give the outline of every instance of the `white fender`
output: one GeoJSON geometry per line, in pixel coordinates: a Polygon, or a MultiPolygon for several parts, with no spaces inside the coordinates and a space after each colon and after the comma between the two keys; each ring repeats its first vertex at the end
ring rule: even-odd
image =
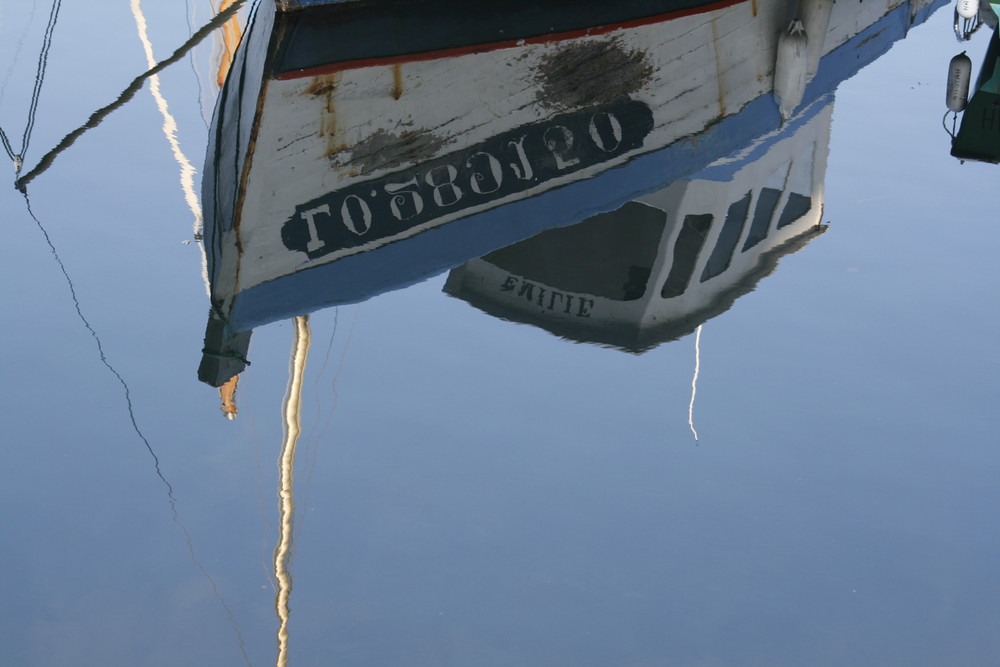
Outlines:
{"type": "Polygon", "coordinates": [[[787,29],[779,36],[774,76],[773,92],[783,119],[787,120],[801,103],[804,92],[808,67],[808,39],[801,21],[793,20],[787,29]]]}
{"type": "Polygon", "coordinates": [[[799,15],[806,33],[809,37],[807,80],[811,79],[817,71],[819,61],[822,55],[826,36],[829,30],[830,19],[835,0],[802,0],[799,6],[799,15]]]}
{"type": "Polygon", "coordinates": [[[970,58],[964,52],[953,57],[950,62],[947,82],[946,101],[948,110],[958,113],[966,108],[970,86],[972,63],[970,58]]]}
{"type": "Polygon", "coordinates": [[[961,17],[967,19],[973,19],[979,14],[979,0],[957,0],[956,10],[961,17]]]}

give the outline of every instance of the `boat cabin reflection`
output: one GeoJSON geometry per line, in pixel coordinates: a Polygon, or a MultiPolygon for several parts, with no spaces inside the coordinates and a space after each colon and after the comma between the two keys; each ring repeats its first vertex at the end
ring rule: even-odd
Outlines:
{"type": "Polygon", "coordinates": [[[496,316],[538,326],[570,340],[603,344],[638,353],[688,334],[707,319],[724,311],[774,269],[780,257],[799,249],[826,229],[821,225],[823,185],[832,110],[832,98],[813,111],[808,122],[777,134],[778,138],[761,156],[743,163],[724,181],[731,168],[724,160],[689,179],[679,181],[608,213],[597,215],[571,227],[551,230],[452,270],[444,291],[496,316]]]}

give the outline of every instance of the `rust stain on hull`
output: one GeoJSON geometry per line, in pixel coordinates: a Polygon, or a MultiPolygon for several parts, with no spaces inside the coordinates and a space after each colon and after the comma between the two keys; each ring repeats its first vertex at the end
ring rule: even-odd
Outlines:
{"type": "Polygon", "coordinates": [[[303,92],[308,95],[316,97],[326,94],[337,87],[341,77],[336,73],[323,75],[314,77],[309,85],[303,92]]]}
{"type": "Polygon", "coordinates": [[[314,77],[309,86],[305,89],[304,94],[318,98],[322,97],[324,101],[319,126],[319,137],[327,143],[323,154],[326,158],[345,149],[346,145],[339,131],[337,110],[335,98],[341,78],[340,72],[314,77]]]}
{"type": "Polygon", "coordinates": [[[711,23],[715,63],[716,67],[716,77],[718,93],[718,104],[720,117],[726,116],[725,90],[722,67],[719,54],[718,31],[716,21],[713,19],[711,23]]]}
{"type": "Polygon", "coordinates": [[[394,100],[399,100],[403,93],[403,89],[402,64],[393,64],[392,69],[393,81],[392,96],[394,100]]]}

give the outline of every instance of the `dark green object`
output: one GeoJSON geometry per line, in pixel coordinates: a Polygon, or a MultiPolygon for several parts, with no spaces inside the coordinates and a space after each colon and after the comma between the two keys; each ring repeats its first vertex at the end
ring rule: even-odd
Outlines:
{"type": "Polygon", "coordinates": [[[1000,163],[1000,66],[1000,36],[994,31],[974,93],[962,117],[960,128],[952,143],[951,155],[963,160],[975,160],[996,164],[1000,163]]]}

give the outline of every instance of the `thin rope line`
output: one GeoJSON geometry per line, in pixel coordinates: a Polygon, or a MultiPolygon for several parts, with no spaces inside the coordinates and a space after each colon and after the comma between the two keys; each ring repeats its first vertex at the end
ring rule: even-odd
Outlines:
{"type": "Polygon", "coordinates": [[[83,134],[97,126],[110,114],[132,99],[148,79],[182,58],[210,34],[238,12],[246,0],[237,0],[230,7],[222,11],[196,32],[169,57],[135,78],[123,91],[116,100],[92,113],[84,124],[64,137],[54,148],[44,155],[33,169],[14,183],[18,189],[23,189],[36,177],[48,169],[59,154],[71,146],[83,134]]]}
{"type": "MultiPolygon", "coordinates": [[[[31,13],[28,17],[28,24],[17,43],[17,48],[14,52],[14,57],[7,69],[7,74],[4,75],[3,84],[0,88],[0,101],[3,101],[3,97],[7,90],[7,84],[21,55],[21,51],[24,47],[24,40],[27,35],[32,23],[35,23],[35,10],[39,8],[37,0],[31,3],[31,13]]],[[[14,164],[15,169],[19,170],[18,156],[14,152],[14,148],[7,137],[7,133],[0,126],[0,139],[8,156],[14,164]]]]}
{"type": "Polygon", "coordinates": [[[35,83],[29,108],[28,119],[22,139],[22,146],[19,157],[23,160],[28,148],[35,121],[35,117],[47,66],[47,60],[52,41],[55,26],[58,20],[62,0],[55,0],[51,9],[48,23],[44,34],[42,48],[39,55],[39,60],[36,73],[35,83]]]}
{"type": "Polygon", "coordinates": [[[108,360],[99,336],[83,313],[73,282],[48,233],[39,219],[34,213],[26,190],[22,190],[28,213],[43,235],[52,255],[59,267],[66,281],[77,315],[95,341],[101,362],[119,382],[123,390],[129,418],[133,429],[145,446],[154,463],[156,475],[166,488],[172,520],[182,532],[190,558],[209,583],[214,595],[225,611],[233,629],[237,636],[244,659],[248,665],[252,665],[246,650],[244,639],[232,611],[220,593],[214,580],[195,555],[193,540],[186,526],[181,522],[177,508],[177,500],[172,486],[163,474],[160,461],[147,438],[139,428],[135,415],[129,386],[124,379],[108,360]]]}
{"type": "Polygon", "coordinates": [[[953,140],[956,138],[956,133],[955,128],[958,114],[949,110],[945,112],[942,122],[944,128],[946,132],[950,135],[953,140]],[[947,125],[948,114],[954,113],[952,120],[952,127],[950,131],[947,125]]]}
{"type": "Polygon", "coordinates": [[[172,485],[165,478],[161,470],[159,458],[152,448],[148,440],[142,433],[137,424],[132,404],[130,390],[124,379],[110,363],[107,358],[100,338],[83,313],[72,281],[49,235],[40,221],[33,212],[27,192],[22,192],[29,214],[36,224],[43,235],[52,255],[59,267],[66,281],[75,310],[79,318],[95,341],[101,362],[114,376],[122,386],[129,416],[133,428],[139,436],[153,460],[157,475],[166,487],[172,501],[174,497],[172,485]]]}
{"type": "MultiPolygon", "coordinates": [[[[316,435],[316,429],[321,419],[321,397],[320,384],[328,364],[339,325],[339,306],[334,310],[334,324],[324,359],[315,381],[314,386],[315,401],[316,407],[315,420],[305,441],[308,445],[310,441],[313,446],[308,451],[306,463],[307,476],[302,493],[303,500],[306,507],[310,507],[311,489],[312,479],[318,463],[318,455],[320,439],[320,435],[316,435]]],[[[296,530],[296,540],[300,534],[308,513],[299,519],[296,530]]],[[[333,392],[336,397],[336,380],[339,375],[339,368],[333,380],[333,392]]],[[[335,397],[330,409],[331,413],[336,407],[337,398],[335,397]]],[[[343,358],[339,367],[343,368],[343,358]]]]}
{"type": "MultiPolygon", "coordinates": [[[[195,78],[198,93],[199,107],[199,112],[207,128],[210,122],[206,119],[204,106],[202,98],[204,93],[201,78],[197,69],[193,56],[189,62],[191,70],[195,78]]],[[[195,10],[191,5],[190,0],[185,0],[185,4],[186,10],[185,15],[188,31],[193,33],[194,27],[193,21],[195,10]]],[[[210,8],[214,9],[210,3],[210,8]]]]}
{"type": "Polygon", "coordinates": [[[16,156],[14,152],[7,136],[1,127],[0,130],[0,138],[7,153],[11,160],[16,161],[16,156]]]}
{"type": "Polygon", "coordinates": [[[37,0],[33,0],[31,7],[31,12],[28,18],[27,25],[19,40],[13,57],[6,73],[2,84],[0,84],[0,103],[3,100],[7,85],[19,59],[22,51],[24,42],[27,35],[34,20],[37,7],[37,0]]]}
{"type": "Polygon", "coordinates": [[[323,361],[317,374],[314,384],[315,406],[316,410],[315,415],[315,421],[306,440],[313,440],[313,436],[320,421],[322,408],[320,390],[320,385],[329,362],[339,325],[339,313],[340,309],[339,306],[334,309],[334,321],[329,341],[323,361]]]}

